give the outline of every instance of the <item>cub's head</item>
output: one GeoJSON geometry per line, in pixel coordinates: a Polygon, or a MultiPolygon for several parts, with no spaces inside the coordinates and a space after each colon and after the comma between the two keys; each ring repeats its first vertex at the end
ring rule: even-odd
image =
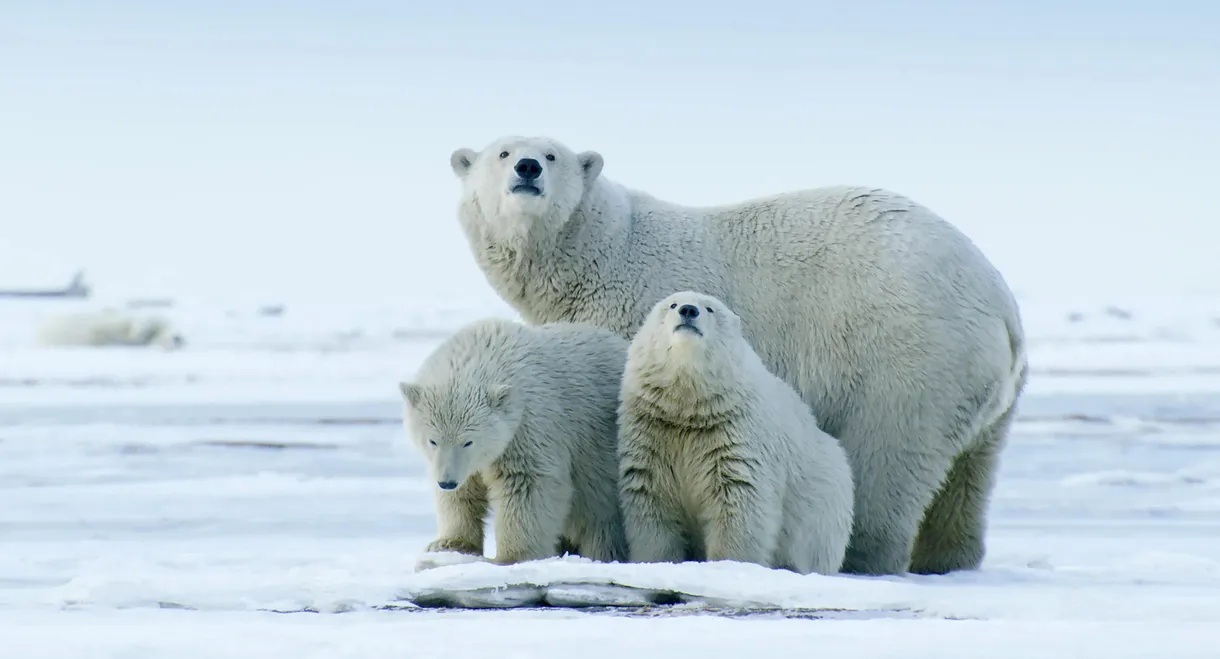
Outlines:
{"type": "Polygon", "coordinates": [[[737,339],[740,335],[740,319],[726,304],[713,296],[693,291],[682,291],[670,295],[656,304],[645,322],[653,333],[665,337],[670,345],[706,345],[711,342],[737,339]]]}
{"type": "Polygon", "coordinates": [[[664,367],[663,371],[682,371],[719,369],[736,354],[741,335],[740,319],[728,306],[715,297],[693,291],[683,291],[669,295],[658,302],[650,312],[633,341],[631,351],[635,357],[642,358],[664,367]]]}
{"type": "Polygon", "coordinates": [[[428,460],[438,487],[444,490],[454,490],[463,485],[470,476],[487,468],[504,453],[521,419],[514,389],[508,384],[465,383],[449,386],[438,386],[404,382],[399,385],[405,404],[405,425],[411,438],[428,460]]]}
{"type": "Polygon", "coordinates": [[[586,192],[601,173],[603,157],[594,151],[575,153],[556,140],[546,137],[502,137],[478,152],[468,148],[457,149],[450,157],[451,167],[462,183],[461,212],[464,221],[479,221],[494,235],[506,238],[522,236],[534,228],[556,233],[578,208],[586,192]]]}

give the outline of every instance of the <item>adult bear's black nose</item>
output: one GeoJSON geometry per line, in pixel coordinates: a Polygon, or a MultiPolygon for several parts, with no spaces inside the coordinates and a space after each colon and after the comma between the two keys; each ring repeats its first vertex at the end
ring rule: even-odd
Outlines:
{"type": "Polygon", "coordinates": [[[536,159],[530,158],[522,158],[516,164],[514,169],[518,176],[526,181],[537,179],[542,173],[542,167],[536,159]]]}
{"type": "Polygon", "coordinates": [[[438,482],[438,486],[443,490],[453,490],[458,487],[458,483],[455,481],[442,481],[438,482]]]}
{"type": "Polygon", "coordinates": [[[699,314],[698,308],[693,305],[687,304],[681,306],[678,310],[679,315],[684,319],[689,320],[696,318],[699,314]]]}

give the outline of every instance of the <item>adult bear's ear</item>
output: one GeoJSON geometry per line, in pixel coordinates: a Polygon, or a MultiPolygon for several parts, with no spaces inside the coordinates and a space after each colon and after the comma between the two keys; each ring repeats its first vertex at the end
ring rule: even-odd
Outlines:
{"type": "Polygon", "coordinates": [[[494,409],[501,410],[505,408],[513,396],[513,386],[505,384],[493,384],[488,386],[487,392],[489,405],[494,409]]]}
{"type": "Polygon", "coordinates": [[[590,185],[601,173],[604,163],[603,157],[598,153],[594,151],[586,151],[577,155],[577,159],[582,171],[586,186],[590,185]]]}
{"type": "Polygon", "coordinates": [[[419,384],[404,382],[399,382],[399,389],[405,401],[413,407],[418,407],[422,397],[422,388],[419,384]]]}
{"type": "Polygon", "coordinates": [[[467,148],[459,148],[452,153],[450,159],[451,166],[458,179],[463,178],[468,174],[476,159],[477,154],[474,150],[467,148]]]}

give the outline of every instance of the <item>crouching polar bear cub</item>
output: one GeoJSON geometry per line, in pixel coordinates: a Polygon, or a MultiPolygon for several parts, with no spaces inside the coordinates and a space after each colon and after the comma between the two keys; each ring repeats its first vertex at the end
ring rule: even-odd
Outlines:
{"type": "Polygon", "coordinates": [[[102,347],[119,346],[156,347],[171,351],[183,347],[185,340],[169,321],[159,316],[142,316],[123,313],[113,308],[105,308],[97,311],[81,312],[51,317],[39,326],[37,338],[41,345],[52,347],[78,346],[83,347],[102,347]]]}
{"type": "Polygon", "coordinates": [[[444,342],[423,362],[413,382],[399,383],[405,403],[405,424],[413,441],[426,457],[437,482],[436,496],[439,536],[426,551],[450,551],[482,557],[489,500],[496,504],[496,563],[512,563],[555,556],[566,550],[603,562],[625,560],[627,549],[617,492],[617,403],[628,342],[615,334],[597,327],[563,324],[532,327],[505,320],[491,319],[468,324],[444,342]]]}
{"type": "Polygon", "coordinates": [[[678,290],[698,290],[725,301],[743,318],[743,333],[769,370],[795,388],[816,415],[823,429],[840,440],[851,462],[856,483],[854,528],[843,570],[869,574],[936,573],[977,567],[983,558],[986,516],[998,462],[1027,373],[1022,324],[1016,302],[1001,275],[964,234],[923,206],[887,190],[829,186],[717,207],[683,207],[616,184],[601,176],[604,158],[594,151],[575,153],[553,139],[510,137],[497,140],[482,151],[457,149],[450,164],[463,183],[458,217],[477,262],[494,289],[530,323],[573,321],[601,325],[630,339],[657,300],[678,290]]]}
{"type": "Polygon", "coordinates": [[[740,333],[741,321],[722,301],[692,291],[675,293],[658,303],[630,344],[620,400],[619,424],[620,490],[631,562],[679,562],[685,560],[735,560],[802,573],[836,574],[841,567],[851,531],[853,496],[851,469],[837,440],[821,431],[807,405],[789,385],[770,373],[740,333]]]}

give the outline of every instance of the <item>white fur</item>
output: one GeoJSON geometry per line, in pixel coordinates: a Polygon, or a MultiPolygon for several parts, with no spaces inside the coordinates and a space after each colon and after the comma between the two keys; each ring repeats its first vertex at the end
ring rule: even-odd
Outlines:
{"type": "Polygon", "coordinates": [[[443,343],[423,363],[413,382],[400,384],[405,406],[405,427],[429,463],[437,484],[436,499],[440,536],[427,550],[482,555],[488,504],[493,501],[497,511],[496,562],[510,563],[556,556],[566,550],[599,561],[626,560],[626,543],[617,496],[616,424],[618,391],[626,358],[627,341],[611,332],[591,326],[564,324],[532,327],[498,318],[468,324],[443,343]],[[457,489],[440,489],[446,481],[458,484],[457,489]]]}
{"type": "Polygon", "coordinates": [[[837,573],[843,561],[852,526],[853,487],[850,466],[838,441],[821,431],[807,405],[789,385],[770,373],[740,333],[741,321],[726,304],[713,297],[685,290],[659,301],[630,345],[622,389],[619,415],[620,493],[632,562],[735,560],[807,573],[837,573]],[[680,318],[693,307],[698,316],[680,318]]]}
{"type": "Polygon", "coordinates": [[[109,308],[94,312],[84,312],[55,316],[42,323],[38,330],[38,342],[47,346],[85,346],[94,347],[117,346],[153,346],[169,350],[181,347],[184,343],[183,337],[166,319],[156,316],[138,316],[123,314],[114,309],[109,308]]]}
{"type": "Polygon", "coordinates": [[[743,319],[743,332],[768,369],[791,385],[812,408],[824,430],[840,439],[851,460],[856,483],[855,524],[844,570],[859,573],[939,572],[977,567],[983,558],[986,516],[997,463],[1026,375],[1023,331],[1017,304],[1001,275],[966,236],[925,207],[887,190],[843,186],[809,189],[718,207],[686,207],[621,187],[601,176],[602,158],[594,152],[574,153],[553,139],[512,137],[498,140],[480,152],[459,148],[450,160],[463,185],[458,217],[478,263],[494,289],[530,323],[569,321],[597,324],[630,339],[656,301],[676,290],[701,290],[731,305],[743,319]],[[515,194],[514,163],[527,156],[542,163],[541,196],[515,194]]]}

